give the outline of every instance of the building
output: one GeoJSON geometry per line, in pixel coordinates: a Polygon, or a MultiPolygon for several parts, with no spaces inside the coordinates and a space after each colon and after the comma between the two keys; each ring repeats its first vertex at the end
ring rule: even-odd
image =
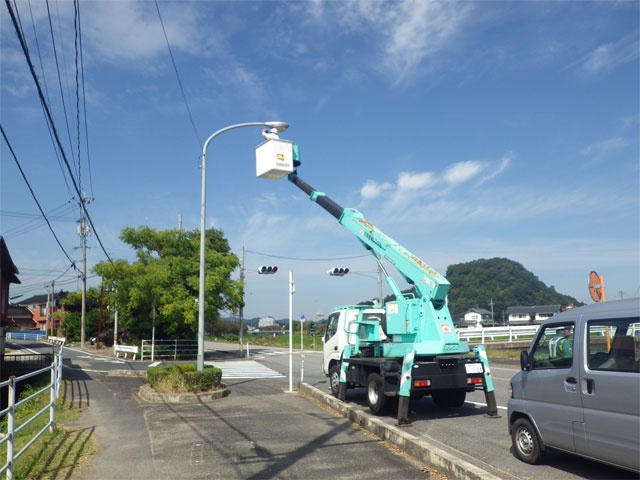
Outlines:
{"type": "Polygon", "coordinates": [[[34,321],[32,312],[27,308],[23,306],[15,305],[10,304],[8,308],[8,323],[7,327],[9,331],[32,331],[38,329],[36,322],[34,321]]]}
{"type": "Polygon", "coordinates": [[[275,326],[275,320],[271,317],[267,316],[269,317],[264,317],[259,319],[258,326],[258,328],[271,327],[275,326]]]}
{"type": "Polygon", "coordinates": [[[480,328],[484,326],[492,326],[492,313],[485,309],[474,307],[465,312],[463,316],[463,321],[461,326],[465,327],[474,328],[480,328]]]}
{"type": "Polygon", "coordinates": [[[56,313],[64,312],[64,306],[60,305],[60,300],[67,296],[69,292],[61,291],[53,294],[53,301],[50,294],[46,294],[36,295],[20,302],[19,305],[27,308],[31,311],[37,330],[46,331],[54,330],[54,336],[56,329],[60,326],[60,322],[56,318],[56,313]]]}
{"type": "Polygon", "coordinates": [[[8,326],[9,304],[9,289],[11,283],[19,284],[21,283],[17,276],[19,272],[12,260],[7,246],[2,236],[0,236],[0,356],[4,357],[5,342],[6,338],[5,333],[8,326]]]}
{"type": "Polygon", "coordinates": [[[539,324],[546,319],[560,312],[561,310],[561,305],[542,305],[540,306],[528,306],[508,307],[506,311],[509,325],[513,326],[518,325],[526,325],[539,324]]]}

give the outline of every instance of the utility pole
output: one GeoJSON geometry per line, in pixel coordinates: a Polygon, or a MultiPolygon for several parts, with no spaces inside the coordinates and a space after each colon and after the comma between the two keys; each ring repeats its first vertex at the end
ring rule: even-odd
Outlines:
{"type": "Polygon", "coordinates": [[[82,260],[83,267],[82,270],[82,293],[81,316],[81,349],[83,349],[85,345],[86,333],[85,329],[86,325],[86,277],[87,279],[86,270],[86,238],[89,234],[89,227],[87,226],[86,213],[86,204],[91,202],[93,199],[86,198],[78,199],[81,209],[81,217],[80,224],[77,228],[77,233],[81,238],[82,260]]]}
{"type": "MultiPolygon", "coordinates": [[[[243,358],[243,331],[244,327],[243,312],[244,294],[243,295],[242,302],[239,308],[239,323],[240,329],[239,333],[240,353],[240,357],[243,358]]],[[[242,285],[243,291],[244,293],[244,247],[243,245],[241,250],[240,267],[240,281],[242,285]]]]}

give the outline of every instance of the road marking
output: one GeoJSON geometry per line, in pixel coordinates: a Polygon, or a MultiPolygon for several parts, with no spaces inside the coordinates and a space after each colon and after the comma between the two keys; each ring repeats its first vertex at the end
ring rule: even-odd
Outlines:
{"type": "MultiPolygon", "coordinates": [[[[487,404],[485,403],[469,401],[465,401],[465,403],[469,403],[474,405],[483,407],[487,407],[487,404]]],[[[507,407],[501,406],[497,406],[498,409],[507,410],[507,407]]]]}
{"type": "Polygon", "coordinates": [[[208,365],[212,365],[222,370],[222,379],[246,379],[269,378],[284,378],[284,375],[261,364],[252,360],[246,361],[227,361],[205,362],[208,365]]]}

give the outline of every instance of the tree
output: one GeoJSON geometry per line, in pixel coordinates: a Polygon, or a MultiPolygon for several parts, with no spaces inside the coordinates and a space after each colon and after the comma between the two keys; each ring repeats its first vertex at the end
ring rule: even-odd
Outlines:
{"type": "MultiPolygon", "coordinates": [[[[169,230],[158,231],[147,226],[137,228],[127,227],[122,230],[120,239],[135,249],[137,260],[131,263],[124,260],[98,263],[93,270],[102,277],[105,283],[112,283],[116,289],[116,306],[119,312],[120,330],[124,329],[137,338],[149,338],[154,321],[157,337],[192,338],[198,329],[198,304],[200,231],[169,230]],[[155,310],[155,321],[151,312],[155,310]]],[[[231,274],[239,264],[237,256],[231,253],[228,242],[220,230],[210,229],[205,232],[205,266],[206,270],[205,291],[205,323],[210,324],[219,318],[219,310],[225,309],[234,312],[242,304],[243,288],[241,283],[230,279],[231,274]]]]}

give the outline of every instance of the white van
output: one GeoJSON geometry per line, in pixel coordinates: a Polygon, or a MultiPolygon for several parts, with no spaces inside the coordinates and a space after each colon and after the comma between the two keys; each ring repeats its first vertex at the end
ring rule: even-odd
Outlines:
{"type": "Polygon", "coordinates": [[[553,448],[640,473],[640,297],[626,300],[598,303],[560,313],[544,321],[529,349],[521,353],[521,370],[511,379],[510,396],[508,403],[508,424],[514,453],[520,460],[533,464],[540,462],[546,449],[553,448]]]}

